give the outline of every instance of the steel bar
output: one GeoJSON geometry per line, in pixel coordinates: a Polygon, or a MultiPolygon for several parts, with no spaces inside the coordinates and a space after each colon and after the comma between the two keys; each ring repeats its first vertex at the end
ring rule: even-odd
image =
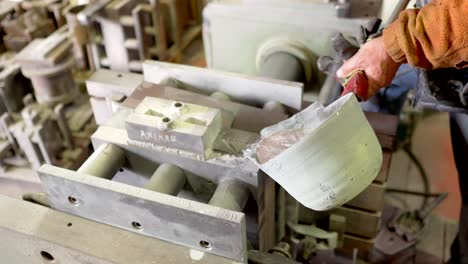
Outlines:
{"type": "Polygon", "coordinates": [[[114,145],[110,144],[104,144],[100,146],[96,150],[77,171],[77,172],[90,175],[101,178],[108,179],[112,179],[119,169],[123,166],[125,159],[124,151],[118,147],[114,145]]]}
{"type": "Polygon", "coordinates": [[[441,195],[441,193],[429,193],[416,191],[406,190],[391,188],[386,188],[385,191],[387,192],[403,194],[413,195],[417,196],[430,197],[437,197],[441,195]]]}
{"type": "Polygon", "coordinates": [[[258,75],[262,77],[267,77],[279,80],[303,82],[305,78],[304,70],[301,62],[293,55],[283,52],[279,52],[271,55],[266,59],[262,66],[258,75]]]}
{"type": "Polygon", "coordinates": [[[319,97],[319,99],[318,99],[320,103],[326,106],[330,104],[339,98],[342,88],[341,84],[336,80],[334,76],[327,76],[320,90],[319,97]]]}
{"type": "Polygon", "coordinates": [[[60,103],[60,104],[56,105],[54,109],[54,111],[57,116],[57,122],[65,144],[68,148],[73,148],[74,144],[72,134],[68,125],[67,122],[64,111],[64,105],[60,103]]]}
{"type": "Polygon", "coordinates": [[[162,163],[156,170],[152,176],[149,181],[144,187],[146,189],[170,195],[177,195],[184,185],[186,181],[186,177],[183,170],[176,166],[166,163],[162,163]]]}
{"type": "Polygon", "coordinates": [[[285,109],[284,105],[279,102],[275,101],[271,101],[269,102],[268,102],[263,105],[263,109],[266,110],[270,112],[283,114],[287,114],[286,107],[285,109]]]}
{"type": "Polygon", "coordinates": [[[215,98],[222,101],[231,101],[230,97],[227,94],[217,91],[213,93],[209,96],[215,98]]]}
{"type": "Polygon", "coordinates": [[[219,207],[230,210],[235,211],[241,212],[243,209],[249,197],[250,193],[246,185],[239,181],[234,179],[225,179],[220,182],[215,192],[211,198],[209,202],[210,205],[219,207]]]}

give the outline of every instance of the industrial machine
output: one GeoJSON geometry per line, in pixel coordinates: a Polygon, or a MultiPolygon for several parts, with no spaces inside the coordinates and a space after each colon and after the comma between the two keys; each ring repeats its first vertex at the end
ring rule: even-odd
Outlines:
{"type": "Polygon", "coordinates": [[[55,29],[64,23],[61,15],[53,18],[51,10],[60,10],[59,15],[65,8],[67,3],[56,1],[52,2],[36,1],[23,5],[5,1],[1,4],[9,10],[0,24],[6,34],[2,39],[8,51],[2,55],[1,80],[2,108],[1,112],[2,128],[1,132],[2,152],[1,164],[4,171],[10,171],[20,167],[28,167],[36,170],[44,163],[55,164],[74,169],[88,154],[89,136],[95,130],[95,125],[87,96],[80,92],[79,83],[76,77],[81,75],[73,69],[75,62],[75,55],[72,51],[72,35],[66,26],[55,29]]]}
{"type": "Polygon", "coordinates": [[[282,52],[290,55],[299,61],[306,78],[302,81],[306,84],[305,101],[320,101],[326,105],[337,98],[336,85],[331,78],[327,80],[316,69],[316,61],[321,56],[333,54],[333,49],[330,44],[332,36],[337,32],[341,32],[346,35],[353,36],[358,32],[359,27],[371,18],[378,16],[383,2],[378,0],[360,1],[342,1],[300,0],[290,1],[278,0],[272,1],[256,0],[234,1],[215,1],[205,8],[203,29],[205,53],[209,67],[224,70],[254,75],[259,74],[263,64],[272,54],[282,52]]]}
{"type": "MultiPolygon", "coordinates": [[[[356,232],[370,236],[376,235],[380,219],[379,212],[384,204],[381,184],[376,183],[345,207],[318,216],[306,210],[280,189],[277,197],[274,182],[261,172],[256,165],[242,155],[242,150],[258,139],[260,130],[287,118],[285,107],[301,109],[303,88],[301,83],[280,81],[159,62],[146,61],[143,66],[145,75],[99,70],[86,82],[92,100],[103,101],[92,108],[101,124],[91,138],[95,151],[76,171],[46,164],[38,170],[47,199],[41,202],[55,210],[66,212],[70,222],[60,226],[67,232],[76,226],[74,215],[124,229],[129,232],[151,237],[179,248],[183,246],[187,252],[174,259],[195,260],[204,263],[245,262],[267,256],[278,261],[293,261],[299,253],[306,260],[319,249],[332,249],[336,247],[360,248],[362,256],[372,247],[372,242],[351,235],[356,232]],[[316,227],[318,217],[330,224],[330,232],[316,227]],[[360,217],[370,224],[363,229],[355,225],[360,217]],[[248,249],[272,250],[281,254],[271,255],[248,249]],[[283,237],[291,237],[291,241],[278,243],[283,237]],[[366,201],[370,195],[376,202],[371,204],[366,201]],[[306,237],[308,242],[298,239],[298,235],[306,237]],[[283,233],[275,237],[275,228],[283,233]],[[274,202],[277,198],[280,202],[277,209],[274,202]],[[275,226],[275,217],[279,223],[275,226]]],[[[45,232],[42,236],[31,235],[36,239],[44,242],[31,244],[28,250],[14,256],[19,262],[45,259],[81,263],[76,259],[98,257],[117,263],[125,263],[124,260],[112,258],[85,250],[73,261],[58,248],[48,242],[46,247],[39,245],[52,239],[45,232]]],[[[392,135],[382,130],[379,138],[384,146],[391,147],[392,135]]],[[[384,182],[387,172],[384,167],[376,182],[384,182]]],[[[74,244],[73,250],[82,251],[81,245],[74,244]]],[[[160,252],[157,258],[163,258],[168,252],[160,252]]],[[[87,240],[85,245],[90,248],[92,241],[87,240]]],[[[20,232],[20,236],[32,234],[20,232]]]]}
{"type": "Polygon", "coordinates": [[[141,61],[147,58],[166,58],[176,60],[181,58],[183,49],[197,37],[201,31],[200,21],[201,5],[200,1],[169,1],[141,3],[137,1],[96,1],[87,5],[74,5],[66,1],[37,1],[19,3],[7,1],[1,3],[2,11],[1,27],[4,32],[3,41],[5,48],[10,52],[2,55],[2,114],[2,136],[1,163],[3,168],[29,167],[35,170],[45,163],[58,165],[69,168],[75,168],[88,156],[89,138],[96,128],[89,101],[84,92],[84,82],[93,70],[102,66],[125,71],[130,71],[129,65],[135,65],[141,72],[141,61]],[[116,31],[126,37],[120,42],[116,42],[116,31]],[[114,55],[108,58],[104,55],[106,50],[114,55]]]}

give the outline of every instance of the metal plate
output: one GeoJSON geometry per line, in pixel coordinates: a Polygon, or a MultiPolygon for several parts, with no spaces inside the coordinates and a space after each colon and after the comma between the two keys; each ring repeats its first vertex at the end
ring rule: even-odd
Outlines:
{"type": "Polygon", "coordinates": [[[75,215],[122,228],[131,231],[210,253],[239,261],[245,261],[247,249],[246,244],[245,218],[244,214],[147,190],[124,184],[103,179],[48,165],[40,167],[39,173],[42,183],[47,194],[52,208],[75,215]]]}
{"type": "Polygon", "coordinates": [[[141,84],[143,80],[143,76],[141,74],[129,73],[123,73],[102,69],[100,69],[93,73],[90,78],[86,80],[87,91],[90,96],[97,97],[109,97],[115,94],[120,94],[128,96],[141,84]]]}
{"type": "Polygon", "coordinates": [[[268,79],[244,75],[201,68],[154,61],[145,61],[143,65],[144,77],[145,81],[158,84],[162,84],[169,79],[174,79],[183,84],[199,90],[203,93],[212,93],[218,91],[225,93],[237,101],[248,104],[264,104],[270,101],[276,101],[299,111],[302,107],[303,84],[299,83],[268,79]]]}
{"type": "Polygon", "coordinates": [[[15,264],[42,264],[46,263],[63,264],[127,264],[131,263],[144,264],[162,263],[167,264],[193,263],[197,264],[239,264],[240,262],[235,261],[164,241],[141,235],[118,228],[54,210],[46,207],[16,199],[0,196],[0,210],[2,214],[0,221],[0,253],[2,263],[15,264]]]}

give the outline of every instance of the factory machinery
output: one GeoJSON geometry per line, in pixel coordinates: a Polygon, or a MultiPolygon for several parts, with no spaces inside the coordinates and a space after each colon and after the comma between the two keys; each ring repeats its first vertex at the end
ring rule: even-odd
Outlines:
{"type": "MultiPolygon", "coordinates": [[[[336,82],[319,74],[314,66],[318,56],[331,54],[330,39],[335,32],[353,33],[380,9],[381,1],[233,1],[214,1],[204,8],[203,38],[209,69],[174,64],[182,59],[185,50],[202,32],[202,1],[154,0],[104,0],[82,5],[59,1],[35,0],[25,6],[4,2],[1,6],[4,52],[1,61],[1,162],[4,173],[15,174],[20,167],[29,167],[39,174],[42,192],[24,194],[25,201],[0,196],[0,238],[0,253],[8,263],[279,263],[354,263],[358,258],[370,261],[382,224],[387,221],[384,212],[384,193],[398,121],[396,117],[372,113],[366,113],[384,152],[382,168],[374,182],[364,191],[345,205],[319,213],[302,206],[242,152],[259,139],[261,130],[286,119],[317,99],[327,105],[339,96],[339,88],[336,82]],[[362,5],[368,7],[364,15],[362,5]]],[[[397,255],[384,251],[379,254],[397,255]]]]}

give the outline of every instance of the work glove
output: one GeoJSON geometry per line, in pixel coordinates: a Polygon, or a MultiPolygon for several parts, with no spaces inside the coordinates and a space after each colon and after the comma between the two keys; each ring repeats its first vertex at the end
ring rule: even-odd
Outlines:
{"type": "MultiPolygon", "coordinates": [[[[361,26],[355,38],[347,39],[340,33],[337,33],[332,39],[332,46],[336,53],[335,58],[324,56],[320,57],[317,63],[319,70],[329,75],[336,76],[336,72],[343,64],[347,60],[354,56],[359,50],[360,46],[364,45],[368,41],[379,36],[383,33],[379,29],[381,23],[380,19],[375,18],[371,20],[365,25],[361,26]]],[[[367,100],[369,96],[369,86],[367,77],[364,71],[356,71],[347,77],[339,80],[344,88],[342,94],[343,95],[352,92],[357,96],[358,100],[367,100]]]]}

